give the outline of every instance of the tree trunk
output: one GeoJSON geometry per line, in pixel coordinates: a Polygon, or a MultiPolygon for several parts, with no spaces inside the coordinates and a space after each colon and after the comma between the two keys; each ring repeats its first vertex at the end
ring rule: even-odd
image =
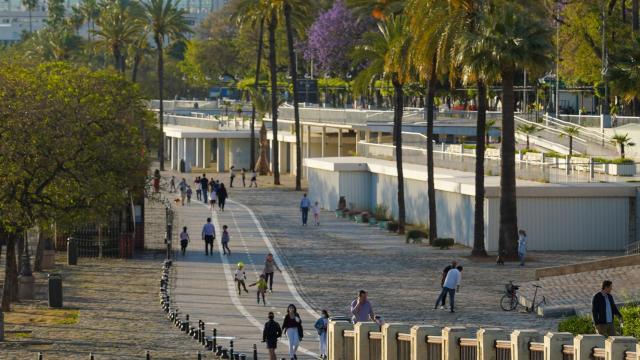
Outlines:
{"type": "Polygon", "coordinates": [[[530,148],[530,139],[528,133],[526,136],[526,150],[529,150],[530,148]]]}
{"type": "Polygon", "coordinates": [[[573,144],[573,137],[571,136],[569,136],[569,156],[572,156],[573,144]]]}
{"type": "Polygon", "coordinates": [[[434,104],[435,92],[436,76],[435,71],[436,59],[434,55],[430,77],[428,85],[427,102],[427,107],[426,111],[427,117],[427,153],[428,197],[429,219],[429,240],[432,245],[437,238],[437,223],[436,204],[435,193],[434,172],[433,147],[434,135],[433,131],[434,123],[434,104]]]}
{"type": "Polygon", "coordinates": [[[114,64],[116,71],[121,72],[122,72],[121,65],[121,53],[118,46],[113,46],[112,49],[112,53],[114,60],[114,64]]]}
{"type": "Polygon", "coordinates": [[[33,271],[40,272],[42,271],[42,264],[44,253],[44,247],[46,235],[44,231],[45,227],[40,227],[36,252],[33,271]]]}
{"type": "Polygon", "coordinates": [[[272,152],[273,156],[272,160],[274,183],[274,185],[280,185],[280,179],[278,137],[278,126],[277,122],[278,116],[278,99],[277,78],[276,47],[275,35],[277,24],[277,15],[275,10],[272,10],[268,27],[269,37],[269,58],[271,89],[272,133],[273,133],[272,148],[272,152]]]}
{"type": "Polygon", "coordinates": [[[138,68],[142,57],[139,52],[135,52],[137,53],[134,56],[134,62],[132,66],[132,74],[131,81],[136,84],[137,80],[138,68]]]}
{"type": "Polygon", "coordinates": [[[476,137],[476,153],[475,176],[475,201],[474,224],[474,241],[473,245],[472,256],[487,256],[485,246],[484,229],[484,199],[485,195],[484,180],[485,129],[486,127],[486,114],[487,108],[486,87],[482,80],[477,80],[478,94],[477,120],[476,137]]]}
{"type": "Polygon", "coordinates": [[[639,35],[637,33],[640,29],[640,22],[639,15],[640,9],[639,4],[639,0],[632,0],[632,29],[635,36],[639,35]]]}
{"type": "MultiPolygon", "coordinates": [[[[264,18],[261,18],[259,28],[259,35],[257,51],[257,55],[255,77],[254,87],[257,91],[259,87],[259,82],[261,66],[262,54],[263,46],[264,24],[264,18]]],[[[255,169],[255,157],[256,153],[255,148],[255,123],[256,111],[255,106],[252,106],[252,112],[250,126],[250,167],[253,172],[255,169]]]]}
{"type": "Polygon", "coordinates": [[[514,94],[513,90],[514,70],[511,66],[507,68],[503,68],[501,72],[503,97],[502,102],[502,121],[501,168],[501,176],[500,180],[501,192],[500,203],[499,256],[509,258],[515,258],[517,247],[517,213],[516,190],[515,149],[514,106],[514,94]]]}
{"type": "Polygon", "coordinates": [[[11,311],[10,304],[13,301],[17,301],[18,288],[17,275],[18,273],[17,268],[15,247],[16,243],[14,234],[8,234],[5,266],[5,275],[2,299],[2,310],[5,312],[11,311]]]}
{"type": "Polygon", "coordinates": [[[164,171],[164,151],[165,139],[163,125],[164,121],[163,116],[163,64],[162,40],[157,34],[155,40],[157,47],[158,60],[157,64],[158,82],[159,86],[158,90],[159,94],[159,123],[160,127],[161,139],[158,150],[159,155],[160,169],[162,171],[164,171]]]}
{"type": "Polygon", "coordinates": [[[394,73],[392,76],[392,81],[394,88],[394,109],[393,136],[396,156],[397,180],[398,222],[398,232],[401,236],[405,231],[406,214],[405,213],[404,186],[403,164],[402,155],[402,124],[404,101],[403,88],[401,83],[399,82],[398,75],[394,73]]]}
{"type": "Polygon", "coordinates": [[[296,172],[295,191],[301,191],[302,167],[302,159],[300,125],[299,104],[299,97],[297,79],[297,66],[293,38],[293,27],[291,21],[291,12],[292,10],[290,5],[287,1],[284,8],[286,28],[288,47],[290,70],[290,74],[292,78],[293,90],[294,120],[296,143],[296,172]]]}
{"type": "Polygon", "coordinates": [[[625,149],[624,144],[620,144],[621,156],[622,160],[623,159],[625,158],[625,149]]]}

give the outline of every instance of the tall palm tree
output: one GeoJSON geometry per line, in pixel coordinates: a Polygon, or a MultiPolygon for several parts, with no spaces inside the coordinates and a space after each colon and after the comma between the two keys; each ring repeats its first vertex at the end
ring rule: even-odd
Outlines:
{"type": "Polygon", "coordinates": [[[575,126],[567,126],[562,129],[563,131],[560,135],[561,138],[567,137],[569,140],[569,156],[572,156],[573,150],[573,138],[579,136],[580,132],[579,128],[575,126]]]}
{"type": "Polygon", "coordinates": [[[128,52],[133,54],[133,59],[131,65],[131,81],[136,84],[139,68],[139,67],[144,58],[150,54],[151,50],[149,40],[149,36],[150,34],[148,26],[141,26],[140,32],[139,32],[130,45],[130,48],[128,52]]]}
{"type": "Polygon", "coordinates": [[[150,27],[156,47],[157,57],[157,67],[159,102],[159,121],[162,138],[159,145],[159,152],[160,170],[164,170],[164,147],[165,143],[163,129],[163,99],[164,73],[163,46],[166,40],[181,40],[185,39],[185,34],[191,32],[185,17],[186,13],[184,9],[179,8],[179,0],[175,2],[172,0],[148,0],[142,3],[145,9],[147,20],[150,24],[150,27]]]}
{"type": "Polygon", "coordinates": [[[353,56],[355,62],[369,61],[366,69],[359,73],[354,82],[354,89],[361,92],[367,90],[371,82],[379,76],[385,77],[393,83],[394,96],[393,94],[394,110],[393,135],[395,148],[398,186],[397,198],[398,204],[398,233],[403,234],[405,230],[406,214],[404,196],[404,182],[402,152],[402,123],[404,103],[404,84],[409,80],[411,72],[410,68],[409,51],[411,39],[407,27],[407,19],[401,15],[389,15],[378,23],[379,32],[366,33],[363,40],[364,45],[356,47],[353,56]]]}
{"type": "Polygon", "coordinates": [[[87,22],[88,31],[87,32],[87,40],[91,43],[91,30],[95,30],[95,21],[100,14],[100,8],[96,0],[80,0],[79,7],[80,11],[87,22]]]}
{"type": "Polygon", "coordinates": [[[38,0],[22,0],[22,4],[24,5],[28,12],[29,20],[29,33],[30,35],[33,31],[32,26],[32,13],[36,8],[38,5],[38,0]]]}
{"type": "Polygon", "coordinates": [[[116,70],[124,74],[125,70],[125,59],[126,47],[143,33],[144,26],[140,19],[136,14],[142,12],[138,4],[134,2],[130,2],[126,0],[115,0],[107,3],[100,15],[95,21],[98,26],[98,30],[89,30],[98,38],[97,45],[106,48],[111,54],[113,58],[116,70]]]}
{"type": "Polygon", "coordinates": [[[624,159],[625,157],[625,146],[635,146],[635,143],[633,143],[631,138],[630,138],[628,133],[626,134],[615,134],[612,138],[612,143],[618,146],[619,146],[620,150],[621,158],[624,159]]]}
{"type": "Polygon", "coordinates": [[[517,129],[519,132],[525,134],[526,138],[526,150],[530,150],[530,135],[533,135],[541,130],[541,128],[534,124],[521,124],[517,129]]]}
{"type": "Polygon", "coordinates": [[[499,256],[515,257],[517,248],[518,227],[517,222],[516,183],[515,165],[514,82],[515,73],[518,68],[526,68],[530,71],[544,69],[551,60],[549,55],[552,51],[550,29],[547,23],[547,16],[544,0],[537,0],[525,2],[515,2],[508,0],[496,0],[483,12],[477,34],[470,36],[477,45],[477,52],[496,65],[499,69],[502,86],[502,125],[500,203],[499,256]]]}

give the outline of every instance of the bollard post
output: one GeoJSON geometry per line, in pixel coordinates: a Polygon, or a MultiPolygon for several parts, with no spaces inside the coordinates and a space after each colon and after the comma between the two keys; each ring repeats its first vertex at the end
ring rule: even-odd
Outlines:
{"type": "Polygon", "coordinates": [[[4,341],[4,315],[2,310],[0,307],[0,342],[4,341]]]}
{"type": "Polygon", "coordinates": [[[233,359],[234,360],[239,360],[239,354],[237,353],[235,353],[233,359]]]}
{"type": "Polygon", "coordinates": [[[89,359],[92,360],[94,360],[94,356],[93,353],[90,353],[89,359]]]}
{"type": "Polygon", "coordinates": [[[217,348],[217,330],[215,327],[213,330],[212,343],[214,352],[217,348]]]}
{"type": "Polygon", "coordinates": [[[150,352],[147,350],[146,353],[146,360],[151,360],[150,352]]]}
{"type": "Polygon", "coordinates": [[[258,360],[257,344],[253,344],[253,360],[258,360]]]}
{"type": "Polygon", "coordinates": [[[230,359],[234,359],[234,344],[233,340],[230,340],[229,357],[230,359]]]}
{"type": "Polygon", "coordinates": [[[239,360],[246,360],[247,357],[246,354],[242,353],[239,355],[239,360]]]}
{"type": "Polygon", "coordinates": [[[197,353],[197,358],[198,360],[202,360],[202,356],[199,350],[197,353]]]}
{"type": "Polygon", "coordinates": [[[38,355],[38,360],[43,360],[43,356],[42,352],[39,352],[38,355]]]}

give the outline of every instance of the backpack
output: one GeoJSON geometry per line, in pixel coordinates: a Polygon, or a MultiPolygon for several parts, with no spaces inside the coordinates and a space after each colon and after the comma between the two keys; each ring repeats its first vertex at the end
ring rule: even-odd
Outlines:
{"type": "Polygon", "coordinates": [[[327,330],[324,329],[324,322],[323,318],[321,318],[317,320],[314,326],[318,333],[318,335],[320,335],[327,330]]]}

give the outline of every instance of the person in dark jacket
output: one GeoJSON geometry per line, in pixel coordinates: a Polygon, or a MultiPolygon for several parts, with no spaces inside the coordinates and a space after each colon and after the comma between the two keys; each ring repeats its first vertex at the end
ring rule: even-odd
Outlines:
{"type": "Polygon", "coordinates": [[[269,311],[268,316],[268,320],[265,324],[263,332],[263,342],[265,342],[269,351],[270,360],[275,360],[277,359],[275,351],[277,347],[277,343],[278,339],[282,336],[282,331],[280,326],[274,319],[274,313],[269,311]]]}
{"type": "Polygon", "coordinates": [[[602,284],[602,290],[594,295],[592,301],[592,314],[595,327],[598,334],[605,336],[615,336],[616,333],[613,322],[614,316],[618,316],[622,323],[622,316],[617,307],[611,294],[612,288],[612,282],[606,279],[602,284]]]}
{"type": "Polygon", "coordinates": [[[218,199],[219,209],[224,212],[225,203],[228,196],[226,189],[223,183],[220,183],[220,184],[217,195],[218,199]]]}
{"type": "Polygon", "coordinates": [[[286,334],[289,341],[289,358],[292,360],[297,360],[297,350],[303,337],[303,331],[301,318],[297,312],[297,308],[294,304],[290,304],[287,309],[287,313],[284,318],[282,326],[282,331],[286,334]]]}

